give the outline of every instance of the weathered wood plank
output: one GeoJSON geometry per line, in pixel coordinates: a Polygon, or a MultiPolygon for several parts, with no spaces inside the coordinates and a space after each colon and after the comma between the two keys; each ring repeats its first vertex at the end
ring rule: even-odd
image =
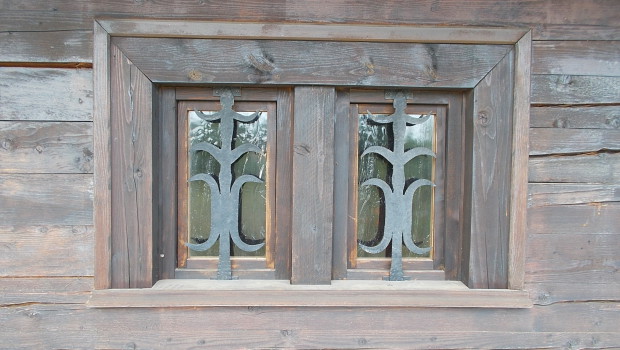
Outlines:
{"type": "Polygon", "coordinates": [[[298,22],[381,24],[416,24],[517,26],[534,28],[534,40],[619,40],[617,22],[613,6],[618,6],[615,2],[598,2],[590,0],[553,6],[546,1],[531,1],[524,5],[518,1],[500,2],[496,0],[472,2],[465,5],[455,0],[438,2],[430,0],[411,2],[403,0],[384,1],[379,3],[371,0],[360,1],[353,4],[344,0],[330,2],[329,6],[301,1],[230,1],[223,3],[204,3],[187,0],[177,0],[163,4],[150,2],[130,3],[115,1],[76,1],[59,0],[43,5],[33,0],[20,3],[10,1],[3,3],[3,11],[0,20],[0,61],[17,62],[90,62],[92,58],[92,23],[94,16],[123,17],[190,18],[206,20],[227,20],[277,22],[298,22]]]}
{"type": "Polygon", "coordinates": [[[525,289],[529,291],[535,305],[549,305],[562,302],[580,302],[603,301],[609,301],[620,302],[620,284],[616,283],[591,283],[583,284],[572,282],[564,283],[530,283],[526,284],[525,289]]]}
{"type": "Polygon", "coordinates": [[[93,286],[93,277],[51,277],[19,278],[5,277],[0,279],[0,305],[4,306],[31,303],[85,303],[90,297],[93,286]]]}
{"type": "Polygon", "coordinates": [[[91,276],[93,272],[93,230],[91,226],[0,226],[0,276],[91,276]]]}
{"type": "Polygon", "coordinates": [[[528,308],[532,306],[527,292],[514,290],[482,289],[478,290],[460,289],[409,289],[381,288],[376,290],[359,288],[349,289],[299,289],[295,288],[283,289],[279,285],[275,288],[243,289],[238,290],[228,287],[218,290],[208,290],[140,289],[108,290],[94,291],[88,305],[95,308],[152,308],[223,307],[317,307],[408,308],[486,308],[495,309],[528,308]]]}
{"type": "Polygon", "coordinates": [[[615,202],[620,201],[620,184],[553,184],[542,183],[538,184],[529,184],[528,205],[529,208],[543,206],[563,204],[586,204],[594,202],[598,203],[605,202],[615,202]]]}
{"type": "Polygon", "coordinates": [[[110,84],[112,93],[110,104],[110,121],[112,140],[111,154],[112,164],[112,221],[111,226],[112,266],[112,288],[143,288],[152,286],[153,253],[152,186],[153,174],[152,141],[152,90],[151,83],[137,67],[116,47],[112,45],[111,54],[110,84]]]}
{"type": "Polygon", "coordinates": [[[618,253],[618,246],[620,246],[620,234],[608,234],[600,235],[563,233],[554,234],[530,235],[527,242],[526,278],[527,282],[544,283],[577,283],[581,284],[596,283],[620,283],[620,276],[617,272],[620,261],[618,253]]]}
{"type": "Polygon", "coordinates": [[[39,120],[62,121],[92,121],[93,98],[92,81],[92,69],[60,69],[34,68],[0,67],[0,120],[39,120]]]}
{"type": "Polygon", "coordinates": [[[507,288],[514,289],[523,289],[524,277],[525,244],[527,232],[526,222],[527,212],[528,167],[529,151],[529,127],[531,86],[530,82],[531,70],[531,48],[532,42],[531,33],[527,33],[515,44],[514,89],[513,95],[512,136],[510,153],[512,170],[510,187],[509,226],[508,281],[507,288]]]}
{"type": "Polygon", "coordinates": [[[532,87],[532,104],[583,104],[606,103],[620,103],[620,77],[559,75],[532,75],[531,79],[532,87]]]}
{"type": "Polygon", "coordinates": [[[87,349],[165,348],[169,349],[198,347],[205,348],[295,348],[303,349],[320,348],[436,348],[447,349],[478,348],[590,348],[617,347],[620,343],[620,335],[617,331],[618,308],[614,303],[562,303],[528,310],[424,309],[396,309],[332,308],[328,310],[317,308],[293,308],[281,309],[269,308],[145,309],[139,310],[115,309],[99,310],[70,305],[27,305],[20,307],[0,308],[0,321],[5,326],[0,329],[0,336],[6,344],[16,345],[11,349],[56,348],[87,349]],[[210,325],[197,331],[195,327],[178,327],[189,319],[198,324],[210,325]],[[59,333],[59,324],[64,332],[59,333]]]}
{"type": "Polygon", "coordinates": [[[533,43],[532,50],[532,74],[553,74],[574,75],[587,76],[585,75],[604,76],[620,76],[620,41],[541,41],[533,43]]]}
{"type": "Polygon", "coordinates": [[[93,173],[92,122],[33,122],[11,121],[0,121],[0,173],[93,173]]]}
{"type": "Polygon", "coordinates": [[[620,129],[620,105],[606,106],[599,106],[595,105],[586,107],[579,106],[573,107],[532,107],[531,112],[530,127],[535,128],[563,128],[586,129],[620,129]]]}
{"type": "Polygon", "coordinates": [[[616,202],[608,202],[606,203],[597,203],[578,205],[556,205],[536,207],[528,209],[528,230],[529,234],[565,233],[569,232],[577,234],[616,234],[620,233],[620,203],[616,202]]]}
{"type": "Polygon", "coordinates": [[[501,117],[512,114],[513,98],[510,90],[514,81],[513,69],[514,65],[514,54],[509,54],[480,82],[473,92],[473,98],[476,102],[473,107],[473,114],[475,121],[465,132],[473,148],[472,154],[467,161],[470,174],[466,175],[465,198],[470,198],[471,203],[464,203],[464,225],[467,235],[471,235],[469,249],[469,275],[467,276],[468,286],[472,288],[507,288],[509,233],[510,187],[511,183],[510,172],[512,164],[510,145],[512,141],[512,121],[501,117]]]}
{"type": "Polygon", "coordinates": [[[553,128],[532,128],[530,132],[530,155],[561,154],[595,152],[603,150],[607,150],[620,151],[620,129],[575,129],[553,128]]]}
{"type": "Polygon", "coordinates": [[[293,144],[294,113],[293,90],[281,88],[278,92],[277,115],[276,168],[276,181],[277,185],[275,201],[276,221],[276,228],[275,226],[276,238],[275,246],[277,252],[284,252],[276,257],[274,264],[277,279],[285,279],[290,280],[291,276],[292,253],[290,248],[291,246],[291,235],[286,233],[292,232],[292,188],[293,158],[291,151],[293,144]]]}
{"type": "Polygon", "coordinates": [[[92,205],[92,198],[93,176],[86,174],[38,174],[18,175],[2,174],[0,178],[0,214],[3,226],[34,225],[91,225],[93,212],[92,205]]]}
{"type": "Polygon", "coordinates": [[[444,43],[469,44],[505,44],[512,45],[528,32],[524,29],[506,28],[460,27],[442,27],[387,25],[375,25],[371,26],[350,24],[346,26],[324,24],[256,23],[193,21],[168,19],[144,20],[137,22],[131,19],[118,19],[110,20],[102,19],[97,22],[113,36],[164,37],[214,39],[281,40],[279,39],[310,41],[316,40],[327,41],[345,41],[419,43],[439,44],[444,43]]]}
{"type": "Polygon", "coordinates": [[[302,87],[295,87],[294,93],[292,179],[292,245],[292,272],[291,283],[296,284],[327,284],[331,282],[333,203],[333,175],[334,171],[333,154],[335,111],[335,89],[331,87],[302,87]],[[307,254],[310,250],[314,254],[307,254]]]}
{"type": "Polygon", "coordinates": [[[51,11],[59,13],[69,13],[79,8],[84,15],[145,14],[155,17],[171,16],[212,19],[231,18],[254,21],[260,20],[269,21],[316,22],[407,23],[496,23],[500,21],[504,23],[576,24],[603,25],[618,25],[615,14],[619,7],[614,1],[601,2],[586,0],[575,3],[571,2],[564,3],[560,6],[544,1],[529,1],[526,6],[518,1],[500,1],[496,0],[480,1],[464,4],[460,1],[450,0],[435,3],[431,0],[424,0],[413,3],[405,0],[388,0],[378,3],[371,0],[362,0],[352,4],[344,0],[331,1],[328,7],[319,3],[310,3],[300,0],[255,1],[251,2],[236,0],[221,4],[202,3],[189,0],[177,0],[165,3],[127,3],[120,1],[52,0],[42,6],[36,1],[5,0],[2,7],[7,11],[51,11]]]}
{"type": "Polygon", "coordinates": [[[112,166],[111,159],[111,145],[112,141],[110,133],[111,126],[110,119],[110,50],[109,35],[96,23],[94,29],[94,59],[96,63],[93,69],[93,89],[97,97],[94,101],[93,141],[95,157],[94,171],[96,175],[94,186],[94,212],[93,218],[95,229],[95,241],[94,245],[95,255],[95,276],[94,283],[96,289],[111,288],[111,224],[112,220],[111,215],[111,170],[112,166]]]}
{"type": "Polygon", "coordinates": [[[608,40],[619,40],[620,36],[620,30],[617,25],[602,26],[596,25],[562,24],[532,24],[533,36],[534,40],[591,40],[599,40],[603,41],[608,40]]]}
{"type": "MultiPolygon", "coordinates": [[[[92,62],[92,30],[84,30],[68,31],[60,30],[58,31],[39,32],[17,31],[0,32],[0,61],[9,62],[92,62]]],[[[37,18],[32,18],[35,23],[37,18]]]]}
{"type": "Polygon", "coordinates": [[[620,153],[599,153],[593,154],[566,156],[531,157],[529,160],[529,183],[590,183],[611,184],[620,182],[620,153]]]}
{"type": "Polygon", "coordinates": [[[253,40],[186,39],[181,41],[171,38],[139,38],[119,37],[112,40],[153,82],[189,82],[199,83],[220,82],[244,84],[276,84],[397,86],[444,87],[472,88],[504,57],[512,46],[506,45],[474,45],[402,43],[398,45],[376,42],[344,42],[253,40]],[[175,65],[162,65],[161,62],[175,62],[175,65]],[[212,53],[204,56],[203,51],[212,53]]]}

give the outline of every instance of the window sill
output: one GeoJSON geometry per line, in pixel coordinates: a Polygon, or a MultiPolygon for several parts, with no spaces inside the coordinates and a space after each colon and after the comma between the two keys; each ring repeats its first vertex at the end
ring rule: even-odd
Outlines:
{"type": "Polygon", "coordinates": [[[404,307],[427,308],[439,307],[446,308],[531,308],[533,304],[526,291],[497,289],[470,289],[458,281],[412,281],[398,282],[376,281],[332,281],[332,285],[292,285],[287,281],[243,280],[239,281],[191,280],[163,280],[156,283],[152,288],[140,289],[120,289],[94,290],[87,306],[94,308],[123,308],[127,307],[140,308],[189,307],[242,307],[253,306],[276,307],[404,307]]]}

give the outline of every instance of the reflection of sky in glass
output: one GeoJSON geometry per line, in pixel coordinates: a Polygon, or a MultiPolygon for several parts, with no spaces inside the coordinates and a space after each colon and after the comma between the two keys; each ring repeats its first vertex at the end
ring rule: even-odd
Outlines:
{"type": "MultiPolygon", "coordinates": [[[[365,245],[375,245],[383,238],[384,210],[385,206],[382,192],[374,186],[366,186],[358,188],[358,222],[357,229],[358,241],[365,242],[365,245]]],[[[432,238],[433,198],[433,189],[428,186],[423,186],[416,191],[413,198],[412,233],[415,244],[421,247],[430,247],[432,238]]],[[[367,114],[359,114],[358,135],[358,155],[362,154],[364,150],[372,146],[380,146],[393,150],[393,141],[392,124],[379,124],[368,122],[367,114]]],[[[391,185],[391,177],[392,167],[385,159],[376,154],[369,154],[359,159],[358,168],[358,185],[371,178],[379,178],[391,185]]],[[[431,116],[426,122],[412,126],[407,126],[405,134],[405,151],[417,147],[425,147],[434,151],[435,127],[435,115],[431,116]]],[[[419,156],[408,162],[405,167],[405,179],[426,179],[434,181],[434,161],[433,157],[419,156]]],[[[370,254],[358,248],[358,257],[382,257],[389,256],[389,252],[385,251],[378,254],[370,254]]],[[[420,255],[411,253],[407,248],[403,246],[403,257],[428,257],[430,254],[420,255]]],[[[422,115],[411,114],[416,118],[422,115]]]]}
{"type": "MultiPolygon", "coordinates": [[[[254,175],[265,181],[266,177],[267,119],[268,112],[261,112],[259,116],[254,122],[248,123],[235,122],[235,132],[233,136],[233,149],[245,143],[251,143],[261,148],[261,154],[250,152],[239,158],[232,166],[233,180],[244,174],[254,175]]],[[[240,217],[239,228],[241,237],[248,243],[253,244],[264,241],[266,234],[266,183],[250,183],[243,184],[241,192],[239,213],[240,217]]],[[[189,234],[191,243],[196,243],[204,241],[209,238],[211,218],[211,195],[209,186],[201,181],[189,182],[189,234]]],[[[188,113],[189,123],[189,147],[200,142],[206,142],[221,147],[221,141],[218,122],[207,122],[198,117],[195,112],[191,111],[188,113]]],[[[189,152],[189,177],[199,173],[211,174],[217,177],[220,170],[220,165],[208,152],[189,152]]],[[[219,244],[215,245],[207,251],[199,252],[189,250],[191,256],[219,256],[219,244]]],[[[248,253],[234,247],[231,256],[264,256],[265,252],[264,248],[248,253]]],[[[244,115],[250,115],[255,112],[238,112],[244,115]]],[[[207,116],[216,112],[210,111],[203,111],[207,116]]]]}

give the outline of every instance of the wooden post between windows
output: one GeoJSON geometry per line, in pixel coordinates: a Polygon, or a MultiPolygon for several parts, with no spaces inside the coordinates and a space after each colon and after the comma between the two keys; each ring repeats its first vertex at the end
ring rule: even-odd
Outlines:
{"type": "Polygon", "coordinates": [[[293,153],[292,234],[292,273],[291,284],[331,284],[333,203],[333,174],[334,170],[333,155],[335,108],[335,89],[331,87],[318,87],[300,86],[295,88],[293,153]]]}

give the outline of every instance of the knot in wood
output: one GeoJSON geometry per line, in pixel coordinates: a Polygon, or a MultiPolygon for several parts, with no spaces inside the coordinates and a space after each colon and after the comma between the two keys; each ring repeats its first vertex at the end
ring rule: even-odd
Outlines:
{"type": "Polygon", "coordinates": [[[248,54],[247,58],[251,66],[261,72],[270,74],[277,68],[272,61],[263,55],[258,55],[248,54]]]}
{"type": "Polygon", "coordinates": [[[200,71],[192,69],[193,70],[190,70],[188,74],[188,78],[193,81],[198,81],[202,80],[203,75],[202,74],[200,71]]]}
{"type": "Polygon", "coordinates": [[[615,116],[613,117],[608,117],[605,122],[605,123],[613,128],[617,129],[620,128],[620,117],[615,116]]]}
{"type": "Polygon", "coordinates": [[[310,146],[305,144],[297,144],[299,145],[295,145],[294,148],[295,153],[304,156],[310,154],[310,146]]]}
{"type": "Polygon", "coordinates": [[[13,140],[9,139],[4,139],[3,141],[2,139],[1,147],[6,150],[11,151],[14,149],[14,144],[13,140]]]}
{"type": "Polygon", "coordinates": [[[490,118],[487,111],[480,111],[478,114],[478,121],[479,125],[484,126],[488,126],[490,122],[490,118]]]}
{"type": "Polygon", "coordinates": [[[568,120],[565,118],[560,118],[556,120],[555,119],[553,126],[556,128],[568,128],[569,126],[568,120]]]}

